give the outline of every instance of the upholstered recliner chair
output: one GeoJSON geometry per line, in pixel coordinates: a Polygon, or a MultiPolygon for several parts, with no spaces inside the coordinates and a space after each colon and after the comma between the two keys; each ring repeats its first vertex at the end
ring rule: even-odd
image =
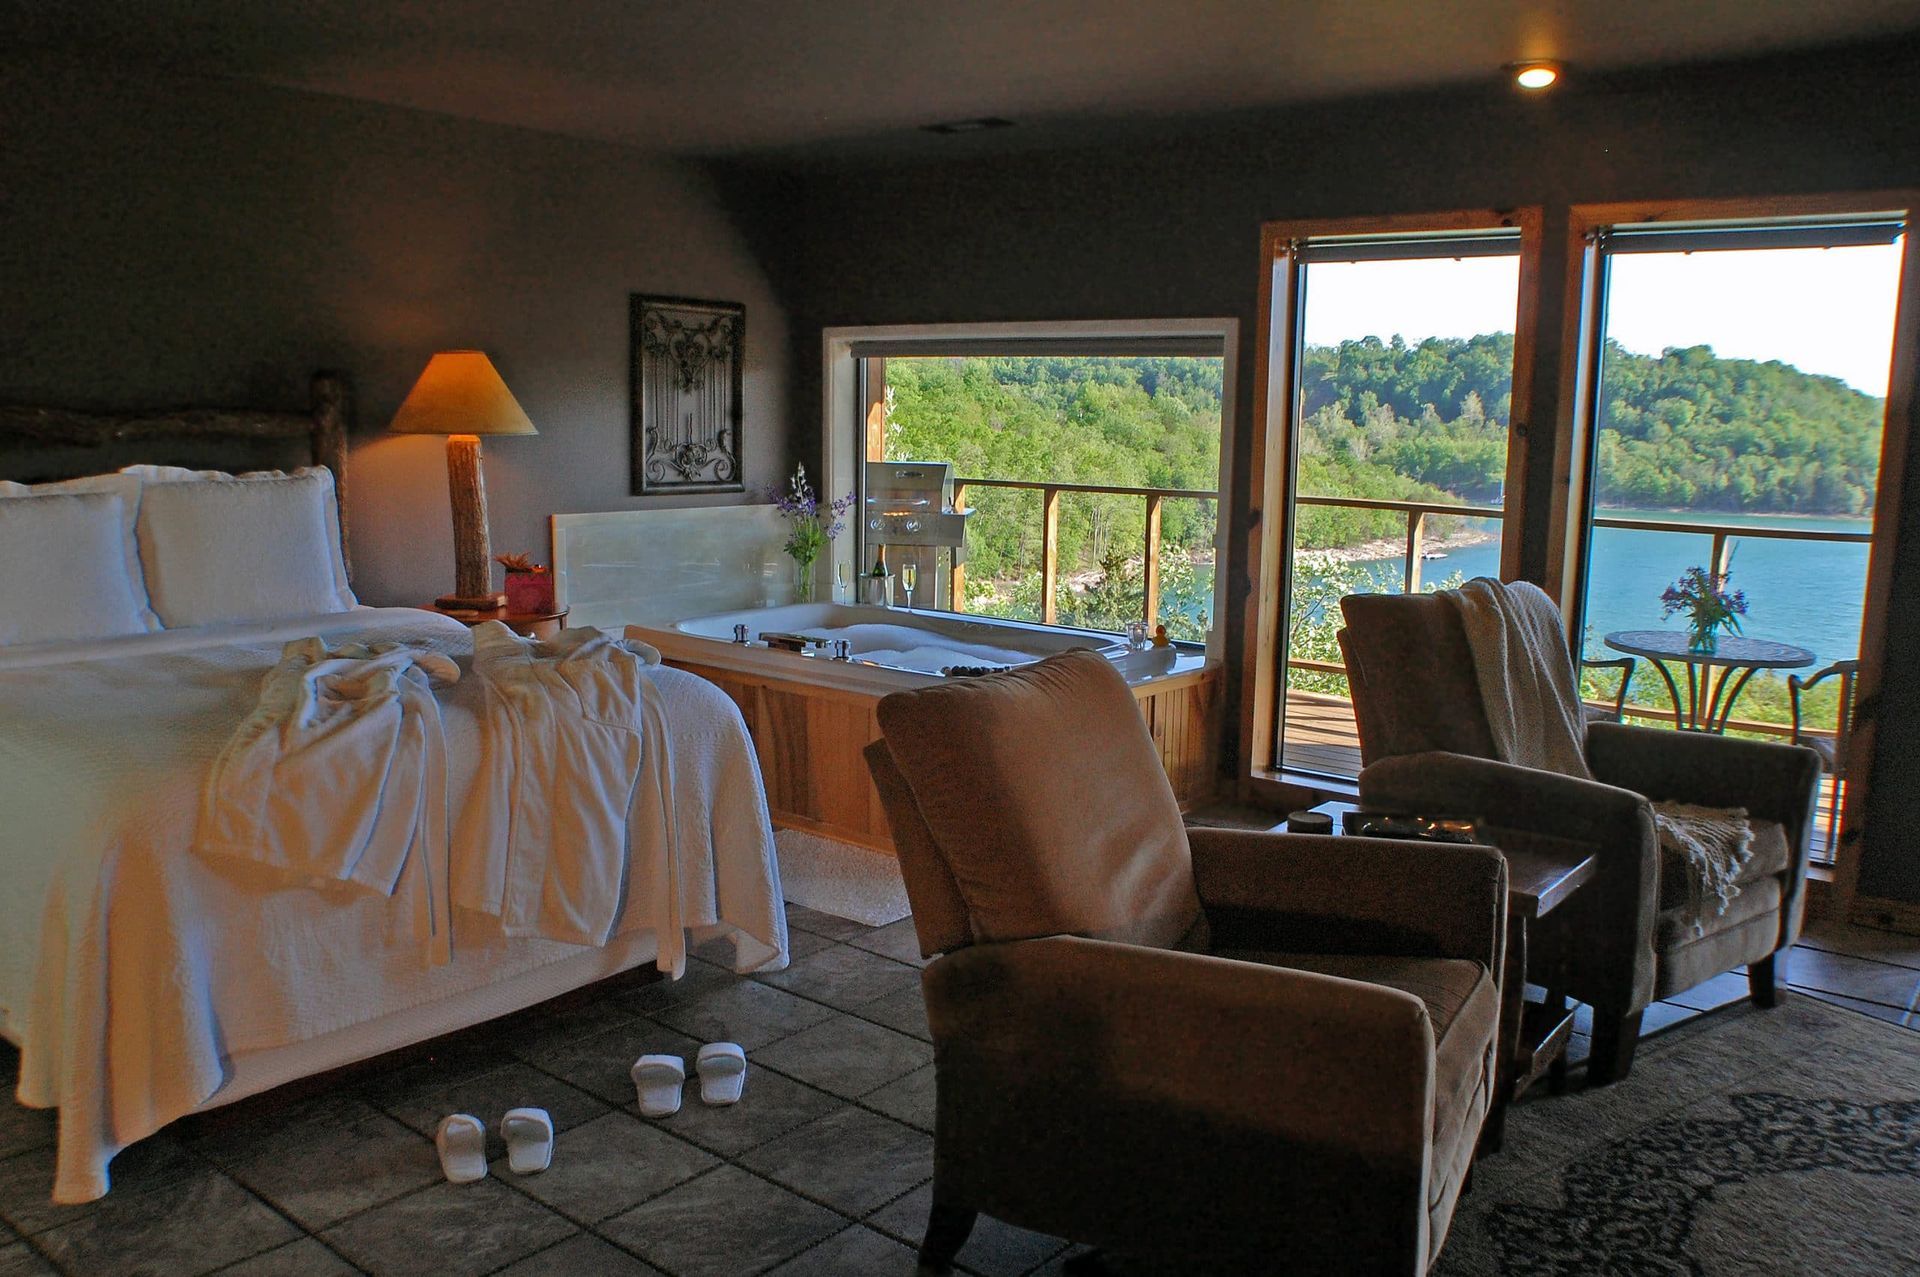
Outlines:
{"type": "Polygon", "coordinates": [[[1808,839],[1820,760],[1810,749],[1703,734],[1588,721],[1584,751],[1594,781],[1499,762],[1459,609],[1442,597],[1430,595],[1353,595],[1341,600],[1346,626],[1340,637],[1361,738],[1361,804],[1382,810],[1478,817],[1489,842],[1503,846],[1555,840],[1594,847],[1601,857],[1596,876],[1535,935],[1528,980],[1589,1003],[1595,1011],[1589,1083],[1606,1084],[1628,1073],[1645,1006],[1745,963],[1753,1002],[1770,1007],[1804,914],[1808,839]],[[1748,810],[1754,829],[1753,855],[1738,877],[1739,892],[1721,915],[1708,910],[1697,936],[1687,910],[1686,863],[1658,846],[1651,801],[1670,801],[1748,810]]]}
{"type": "Polygon", "coordinates": [[[1423,1273],[1440,1249],[1490,1101],[1504,936],[1505,862],[1495,850],[1186,828],[1130,690],[1105,658],[1067,653],[1019,670],[885,697],[877,711],[884,736],[866,752],[892,827],[922,952],[936,958],[922,973],[936,1062],[935,1180],[921,1271],[945,1273],[981,1211],[1017,1225],[1203,1272],[1423,1273]]]}

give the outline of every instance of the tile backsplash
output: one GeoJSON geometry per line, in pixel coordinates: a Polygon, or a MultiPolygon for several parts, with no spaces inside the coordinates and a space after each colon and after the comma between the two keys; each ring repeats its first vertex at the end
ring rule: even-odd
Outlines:
{"type": "Polygon", "coordinates": [[[794,599],[793,565],[782,549],[787,527],[772,505],[759,504],[554,515],[551,520],[552,554],[558,604],[569,609],[568,624],[615,628],[629,624],[655,624],[707,613],[783,604],[794,599]]]}

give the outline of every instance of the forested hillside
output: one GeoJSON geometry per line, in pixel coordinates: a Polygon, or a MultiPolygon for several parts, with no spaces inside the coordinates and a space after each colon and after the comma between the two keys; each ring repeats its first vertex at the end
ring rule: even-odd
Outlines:
{"type": "MultiPolygon", "coordinates": [[[[951,460],[959,476],[1213,491],[1218,481],[1223,361],[1215,358],[889,358],[887,456],[900,459],[951,460]]],[[[1068,493],[1061,502],[1060,559],[1065,573],[1082,577],[1061,597],[1063,618],[1091,624],[1109,622],[1130,589],[1138,611],[1138,564],[1144,532],[1144,501],[1138,497],[1068,493]]],[[[969,489],[968,569],[972,605],[1008,615],[1039,615],[1040,494],[1035,490],[969,489]]],[[[1173,499],[1163,508],[1162,535],[1175,593],[1193,578],[1192,554],[1207,552],[1214,536],[1215,502],[1173,499]]]]}
{"type": "MultiPolygon", "coordinates": [[[[1646,509],[1681,508],[1747,513],[1853,515],[1871,510],[1883,403],[1829,377],[1808,374],[1783,363],[1719,358],[1705,345],[1640,356],[1608,343],[1602,383],[1606,392],[1599,443],[1602,505],[1646,509]]],[[[1308,350],[1304,364],[1305,431],[1301,491],[1334,495],[1429,496],[1441,491],[1476,502],[1499,499],[1511,394],[1512,336],[1491,333],[1469,339],[1431,339],[1412,345],[1368,339],[1308,350]]]]}
{"type": "MultiPolygon", "coordinates": [[[[1606,352],[1599,499],[1607,507],[1854,516],[1872,508],[1882,403],[1830,377],[1810,375],[1782,363],[1718,358],[1705,346],[1638,356],[1609,343],[1606,352]]],[[[1218,483],[1222,366],[1217,358],[893,358],[886,362],[889,457],[952,460],[960,476],[1208,490],[1218,483]]],[[[1514,338],[1498,332],[1465,339],[1353,341],[1306,351],[1299,489],[1303,494],[1494,503],[1502,498],[1514,338]]],[[[1061,506],[1062,615],[1094,625],[1137,605],[1144,504],[1138,497],[1068,494],[1061,506]]],[[[1007,614],[1038,614],[1039,493],[978,488],[970,489],[969,581],[975,604],[1007,614]]],[[[1163,513],[1169,592],[1189,612],[1206,605],[1215,503],[1170,499],[1163,513]]],[[[1396,513],[1303,508],[1298,535],[1302,549],[1337,549],[1400,534],[1404,524],[1396,513]]],[[[1205,629],[1205,616],[1180,617],[1179,630],[1205,629]]]]}

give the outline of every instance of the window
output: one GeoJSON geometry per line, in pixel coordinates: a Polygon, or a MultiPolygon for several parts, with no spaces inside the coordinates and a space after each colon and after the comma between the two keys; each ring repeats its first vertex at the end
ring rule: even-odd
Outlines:
{"type": "Polygon", "coordinates": [[[1120,632],[1131,619],[1165,625],[1172,639],[1214,646],[1219,632],[1219,512],[1232,392],[1227,321],[1098,325],[1074,333],[1029,326],[829,334],[829,381],[850,383],[840,470],[861,495],[855,536],[844,561],[866,567],[884,539],[890,569],[917,568],[914,605],[1106,632],[1120,632]],[[881,462],[949,466],[952,507],[966,513],[963,547],[916,545],[898,534],[905,518],[881,462]]]}
{"type": "MultiPolygon", "coordinates": [[[[1592,373],[1586,385],[1584,538],[1575,596],[1585,657],[1605,660],[1638,650],[1634,634],[1684,631],[1689,616],[1665,608],[1662,591],[1698,567],[1744,598],[1739,630],[1717,655],[1743,659],[1742,639],[1783,644],[1799,678],[1860,659],[1904,233],[1897,213],[1708,222],[1598,225],[1591,230],[1589,315],[1592,373]]],[[[1846,728],[1855,680],[1834,675],[1796,692],[1785,669],[1650,660],[1640,654],[1626,712],[1643,724],[1825,742],[1846,728]]],[[[1826,772],[1813,858],[1832,861],[1848,780],[1826,772]]],[[[1619,673],[1589,672],[1587,694],[1612,698],[1619,673]]]]}
{"type": "Polygon", "coordinates": [[[1268,228],[1272,260],[1264,510],[1285,515],[1262,543],[1266,649],[1256,672],[1255,770],[1339,782],[1358,775],[1359,738],[1338,643],[1341,597],[1351,593],[1431,590],[1477,576],[1507,576],[1509,493],[1517,490],[1522,456],[1511,428],[1524,417],[1524,394],[1515,397],[1525,359],[1522,278],[1535,270],[1538,218],[1483,213],[1387,222],[1268,228]]]}

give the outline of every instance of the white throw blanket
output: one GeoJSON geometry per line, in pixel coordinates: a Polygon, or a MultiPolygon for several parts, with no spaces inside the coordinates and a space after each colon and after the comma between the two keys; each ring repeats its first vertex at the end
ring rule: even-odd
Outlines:
{"type": "MultiPolygon", "coordinates": [[[[1475,665],[1482,701],[1497,753],[1502,761],[1592,781],[1584,750],[1586,728],[1577,677],[1557,607],[1546,593],[1528,582],[1505,583],[1484,577],[1467,581],[1460,590],[1442,592],[1459,611],[1475,665]]],[[[1745,809],[1716,809],[1675,802],[1652,803],[1661,848],[1684,859],[1688,867],[1687,919],[1694,935],[1703,934],[1708,898],[1714,901],[1716,914],[1722,914],[1739,891],[1735,878],[1751,857],[1752,827],[1745,809]]]]}
{"type": "MultiPolygon", "coordinates": [[[[1752,856],[1753,832],[1745,809],[1719,809],[1675,802],[1660,802],[1652,804],[1662,848],[1684,857],[1688,867],[1686,913],[1693,936],[1703,935],[1709,897],[1713,902],[1715,915],[1723,914],[1740,890],[1735,878],[1752,856]]],[[[1662,901],[1669,908],[1676,902],[1662,901]]]]}
{"type": "Polygon", "coordinates": [[[218,756],[205,784],[195,848],[200,854],[238,858],[267,866],[298,882],[344,881],[391,897],[409,858],[418,858],[422,870],[413,912],[431,964],[451,961],[448,874],[446,742],[433,686],[458,682],[459,666],[445,654],[401,643],[349,644],[331,650],[319,636],[290,641],[262,683],[259,702],[218,756]]]}
{"type": "Polygon", "coordinates": [[[1483,704],[1498,756],[1504,762],[1592,780],[1584,752],[1585,722],[1580,707],[1577,679],[1557,608],[1546,593],[1527,581],[1509,584],[1485,577],[1468,581],[1459,590],[1441,592],[1459,612],[1474,661],[1483,704]]]}
{"type": "Polygon", "coordinates": [[[549,643],[521,637],[499,622],[486,622],[474,630],[474,673],[487,687],[480,774],[462,812],[458,836],[463,858],[454,886],[456,903],[500,917],[506,935],[533,935],[580,944],[603,945],[614,931],[622,901],[622,881],[633,846],[671,847],[671,805],[657,800],[671,790],[665,721],[654,684],[642,671],[661,660],[656,649],[586,628],[564,630],[549,643]]]}

